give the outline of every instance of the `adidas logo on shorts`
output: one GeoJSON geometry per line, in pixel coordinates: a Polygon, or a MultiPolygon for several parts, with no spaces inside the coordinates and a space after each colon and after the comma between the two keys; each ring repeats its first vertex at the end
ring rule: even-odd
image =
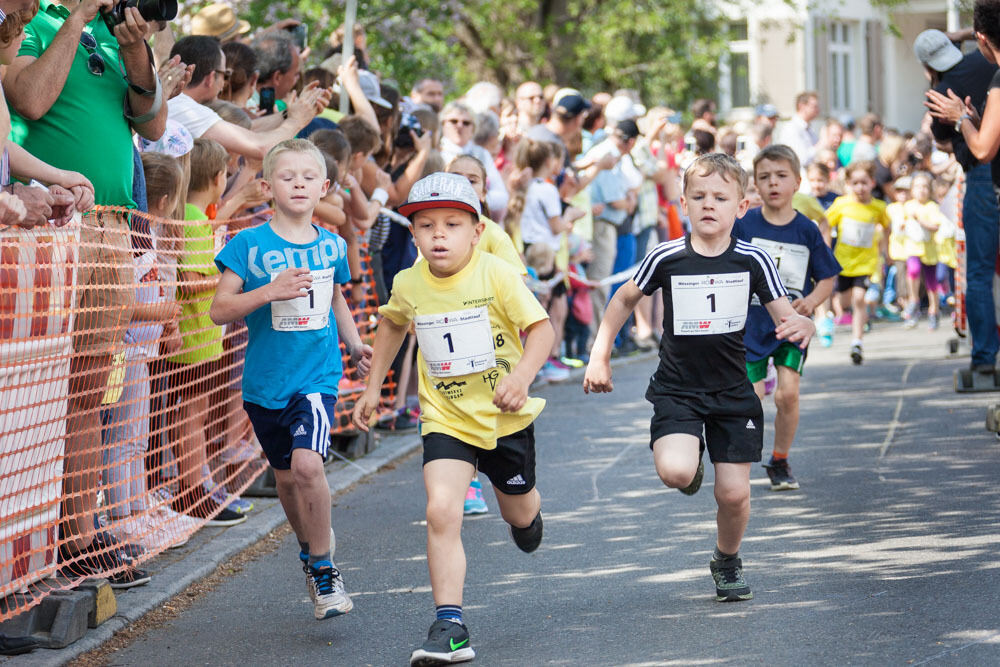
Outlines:
{"type": "Polygon", "coordinates": [[[524,485],[527,483],[520,474],[517,475],[510,479],[505,483],[508,485],[524,485]]]}
{"type": "Polygon", "coordinates": [[[305,425],[300,424],[297,429],[293,435],[293,437],[303,436],[308,435],[308,434],[304,426],[305,425]]]}
{"type": "Polygon", "coordinates": [[[748,419],[748,421],[746,425],[746,429],[751,430],[755,430],[755,426],[752,420],[753,419],[748,419]]]}

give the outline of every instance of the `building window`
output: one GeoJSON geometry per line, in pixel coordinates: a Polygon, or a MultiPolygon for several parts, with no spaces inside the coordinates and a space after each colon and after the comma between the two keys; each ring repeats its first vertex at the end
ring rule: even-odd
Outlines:
{"type": "Polygon", "coordinates": [[[842,22],[832,22],[829,27],[829,40],[830,104],[831,110],[837,112],[847,112],[851,110],[853,102],[852,95],[854,81],[853,72],[853,54],[856,28],[850,24],[842,22]]]}
{"type": "Polygon", "coordinates": [[[747,22],[744,20],[731,22],[728,26],[729,38],[729,54],[723,69],[723,75],[727,77],[729,99],[728,108],[746,107],[750,106],[751,93],[750,88],[749,57],[750,47],[747,22]]]}

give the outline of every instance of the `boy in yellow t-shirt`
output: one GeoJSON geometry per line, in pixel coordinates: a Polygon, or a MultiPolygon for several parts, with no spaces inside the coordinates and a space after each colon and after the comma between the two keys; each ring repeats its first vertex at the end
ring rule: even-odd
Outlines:
{"type": "Polygon", "coordinates": [[[869,161],[859,161],[851,164],[846,169],[847,193],[836,199],[827,211],[827,218],[832,229],[837,231],[837,242],[834,253],[842,268],[836,287],[845,310],[849,303],[852,309],[852,330],[851,359],[856,366],[863,362],[863,336],[867,315],[867,306],[865,299],[869,276],[877,269],[881,255],[886,254],[889,221],[885,203],[872,197],[872,193],[875,183],[875,164],[869,161]]]}
{"type": "Polygon", "coordinates": [[[367,389],[356,403],[353,419],[357,427],[367,432],[370,415],[378,404],[381,384],[412,323],[419,342],[419,391],[423,445],[423,473],[427,497],[428,566],[437,616],[423,645],[411,654],[411,665],[459,662],[475,658],[461,614],[466,559],[461,539],[464,497],[477,468],[491,479],[503,518],[510,524],[513,540],[523,552],[535,551],[543,537],[539,494],[535,487],[533,422],[541,411],[545,401],[527,396],[528,387],[547,357],[555,336],[546,313],[525,285],[518,271],[501,259],[476,249],[484,229],[478,197],[464,176],[437,172],[415,183],[400,212],[411,219],[415,242],[425,260],[396,275],[390,300],[381,308],[370,380],[367,389]],[[523,350],[519,332],[527,332],[523,350]]]}

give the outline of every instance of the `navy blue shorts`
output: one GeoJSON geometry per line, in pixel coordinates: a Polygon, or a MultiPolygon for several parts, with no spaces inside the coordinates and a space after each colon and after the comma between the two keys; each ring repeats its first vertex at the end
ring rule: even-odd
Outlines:
{"type": "Polygon", "coordinates": [[[280,470],[290,470],[293,449],[303,449],[317,452],[326,460],[330,439],[330,433],[336,397],[329,394],[314,393],[306,394],[295,393],[289,400],[284,409],[270,409],[245,401],[244,406],[254,430],[269,463],[274,468],[280,470]]]}

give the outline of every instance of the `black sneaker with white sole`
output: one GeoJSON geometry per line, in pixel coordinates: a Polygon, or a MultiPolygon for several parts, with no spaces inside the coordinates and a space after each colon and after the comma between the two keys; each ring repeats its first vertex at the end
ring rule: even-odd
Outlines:
{"type": "Polygon", "coordinates": [[[787,459],[775,460],[772,459],[769,464],[763,464],[770,480],[772,491],[796,490],[800,488],[797,481],[791,473],[787,459]]]}
{"type": "Polygon", "coordinates": [[[526,553],[530,553],[536,550],[542,541],[543,531],[543,523],[540,511],[533,521],[528,527],[520,528],[514,526],[510,526],[511,536],[518,548],[526,553]]]}
{"type": "Polygon", "coordinates": [[[467,627],[461,623],[439,619],[434,622],[430,627],[427,638],[423,645],[412,653],[410,659],[410,667],[425,667],[470,661],[475,658],[475,653],[470,644],[470,639],[467,627]]]}
{"type": "Polygon", "coordinates": [[[133,559],[122,551],[115,549],[103,551],[103,547],[95,542],[78,555],[65,558],[60,554],[60,560],[68,560],[59,570],[59,575],[68,579],[95,578],[106,578],[113,589],[125,589],[145,584],[151,580],[149,573],[133,566],[133,559]]]}
{"type": "Polygon", "coordinates": [[[745,601],[753,598],[753,594],[743,576],[741,558],[728,558],[720,560],[714,558],[710,563],[710,568],[716,587],[717,601],[724,602],[745,601]]]}

